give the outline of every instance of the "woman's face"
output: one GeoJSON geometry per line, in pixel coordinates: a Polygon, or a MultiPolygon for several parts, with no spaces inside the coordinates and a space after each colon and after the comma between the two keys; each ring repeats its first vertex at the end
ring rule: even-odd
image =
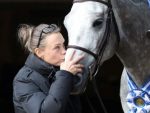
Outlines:
{"type": "Polygon", "coordinates": [[[56,66],[60,66],[60,65],[64,60],[66,52],[64,44],[65,41],[61,33],[60,32],[56,33],[53,33],[49,35],[47,35],[45,40],[46,42],[45,44],[47,45],[42,49],[41,54],[41,58],[48,63],[56,66]]]}

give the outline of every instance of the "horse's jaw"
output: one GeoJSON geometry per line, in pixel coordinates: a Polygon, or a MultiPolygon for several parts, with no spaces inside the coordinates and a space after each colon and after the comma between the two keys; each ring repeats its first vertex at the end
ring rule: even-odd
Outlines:
{"type": "Polygon", "coordinates": [[[73,88],[71,92],[71,94],[75,95],[78,94],[84,93],[84,92],[86,89],[87,84],[88,80],[88,74],[89,76],[88,71],[87,69],[82,75],[82,73],[78,73],[78,74],[74,76],[73,83],[73,88]]]}
{"type": "Polygon", "coordinates": [[[84,57],[79,63],[84,65],[83,71],[82,73],[78,73],[78,74],[73,76],[73,88],[71,92],[71,94],[79,94],[84,92],[86,88],[87,83],[89,76],[89,67],[94,61],[94,60],[93,56],[89,55],[89,54],[79,50],[71,49],[67,49],[67,50],[66,54],[65,59],[68,59],[74,51],[76,51],[74,56],[73,59],[77,59],[75,58],[81,55],[84,55],[84,57]]]}

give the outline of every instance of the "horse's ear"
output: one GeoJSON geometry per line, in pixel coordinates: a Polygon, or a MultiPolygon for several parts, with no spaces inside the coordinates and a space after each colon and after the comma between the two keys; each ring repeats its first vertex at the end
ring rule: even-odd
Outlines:
{"type": "Polygon", "coordinates": [[[150,40],[150,31],[149,29],[146,33],[147,36],[150,40]]]}

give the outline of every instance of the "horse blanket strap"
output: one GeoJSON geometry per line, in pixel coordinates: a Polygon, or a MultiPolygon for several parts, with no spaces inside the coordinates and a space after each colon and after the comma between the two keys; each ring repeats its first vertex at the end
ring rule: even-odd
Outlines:
{"type": "Polygon", "coordinates": [[[126,99],[127,101],[128,107],[130,108],[129,113],[150,113],[150,81],[149,81],[143,86],[141,88],[136,85],[136,84],[131,77],[127,71],[127,81],[128,79],[129,92],[126,99]]]}

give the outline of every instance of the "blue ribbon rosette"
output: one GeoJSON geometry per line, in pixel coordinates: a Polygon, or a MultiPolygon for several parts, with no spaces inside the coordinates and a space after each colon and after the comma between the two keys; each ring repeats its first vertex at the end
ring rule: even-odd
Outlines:
{"type": "Polygon", "coordinates": [[[129,90],[129,92],[126,99],[127,100],[127,104],[130,110],[129,113],[150,113],[150,81],[146,83],[143,87],[139,88],[132,79],[128,73],[127,75],[129,90]]]}
{"type": "Polygon", "coordinates": [[[150,6],[150,0],[148,0],[149,8],[150,6]]]}

